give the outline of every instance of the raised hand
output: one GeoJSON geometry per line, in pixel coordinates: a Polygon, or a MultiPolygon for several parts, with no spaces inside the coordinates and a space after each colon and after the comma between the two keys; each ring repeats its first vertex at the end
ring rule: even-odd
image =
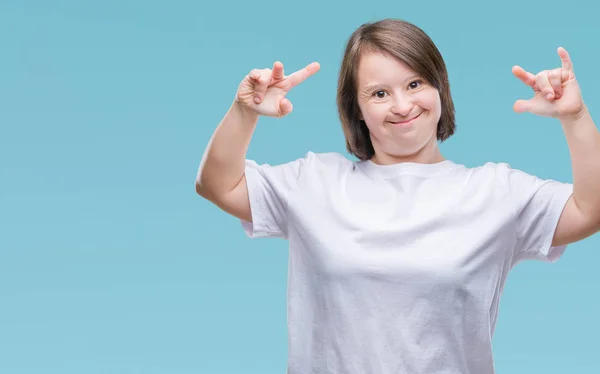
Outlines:
{"type": "Polygon", "coordinates": [[[532,88],[534,92],[534,97],[528,100],[517,100],[512,108],[518,113],[529,112],[537,115],[560,118],[568,118],[579,115],[585,108],[579,85],[575,77],[572,62],[567,51],[560,46],[557,51],[562,62],[562,67],[551,70],[544,70],[535,75],[525,70],[519,66],[513,66],[512,73],[524,83],[532,88]]]}
{"type": "Polygon", "coordinates": [[[320,69],[319,63],[314,62],[288,76],[284,76],[284,70],[282,62],[276,61],[273,66],[273,69],[253,69],[243,80],[240,84],[236,96],[236,101],[260,115],[276,117],[282,117],[290,113],[293,109],[293,105],[286,97],[287,93],[294,87],[301,83],[320,69]]]}

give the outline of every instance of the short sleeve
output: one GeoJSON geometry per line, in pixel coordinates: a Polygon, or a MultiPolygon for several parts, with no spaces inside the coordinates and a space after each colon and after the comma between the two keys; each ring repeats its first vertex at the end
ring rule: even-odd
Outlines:
{"type": "Polygon", "coordinates": [[[288,210],[288,200],[296,185],[303,166],[306,161],[306,157],[286,163],[273,166],[266,164],[259,164],[252,160],[246,160],[245,173],[252,218],[252,223],[242,219],[241,223],[246,235],[252,238],[265,237],[287,238],[288,210]]]}
{"type": "Polygon", "coordinates": [[[567,245],[557,246],[552,246],[552,242],[559,219],[573,191],[573,185],[549,179],[541,179],[537,177],[515,169],[509,169],[509,182],[512,196],[516,197],[516,220],[517,236],[515,252],[515,263],[524,260],[537,260],[547,262],[555,262],[565,251],[567,245]]]}

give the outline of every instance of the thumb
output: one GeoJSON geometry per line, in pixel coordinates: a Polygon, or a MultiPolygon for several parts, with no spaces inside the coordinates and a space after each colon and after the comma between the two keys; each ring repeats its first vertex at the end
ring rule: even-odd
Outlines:
{"type": "Polygon", "coordinates": [[[280,117],[282,117],[290,113],[293,109],[293,104],[287,98],[283,98],[279,101],[279,105],[278,112],[280,117]]]}
{"type": "Polygon", "coordinates": [[[529,112],[532,106],[531,100],[518,100],[514,103],[513,107],[514,111],[518,113],[529,112]]]}

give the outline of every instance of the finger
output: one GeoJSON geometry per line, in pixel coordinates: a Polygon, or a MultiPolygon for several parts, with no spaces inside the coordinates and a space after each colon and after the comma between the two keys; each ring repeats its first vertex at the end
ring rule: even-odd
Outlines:
{"type": "Polygon", "coordinates": [[[261,102],[265,94],[269,84],[271,80],[271,73],[270,69],[264,69],[258,72],[260,74],[259,78],[255,80],[254,93],[254,100],[257,104],[261,102]]]}
{"type": "Polygon", "coordinates": [[[528,72],[519,66],[514,66],[512,69],[513,74],[525,84],[528,86],[533,87],[535,83],[535,75],[529,72],[528,72]]]}
{"type": "Polygon", "coordinates": [[[291,102],[286,98],[282,98],[279,103],[279,105],[278,112],[280,117],[282,117],[288,114],[293,111],[293,106],[291,102]]]}
{"type": "Polygon", "coordinates": [[[571,73],[573,72],[573,66],[572,61],[567,51],[562,47],[558,47],[557,51],[561,59],[562,64],[562,68],[571,73]]]}
{"type": "Polygon", "coordinates": [[[561,97],[562,95],[562,70],[564,69],[559,68],[558,69],[554,69],[549,72],[548,75],[549,80],[552,88],[554,92],[554,98],[557,99],[561,97]]]}
{"type": "Polygon", "coordinates": [[[549,79],[548,76],[548,71],[544,71],[539,73],[536,75],[536,83],[544,97],[549,100],[551,100],[554,98],[555,94],[549,79]]]}
{"type": "Polygon", "coordinates": [[[517,100],[514,104],[513,108],[515,112],[520,113],[526,112],[530,111],[530,110],[532,106],[531,100],[517,100]]]}
{"type": "Polygon", "coordinates": [[[273,66],[272,74],[272,78],[278,80],[285,78],[284,77],[284,70],[282,62],[276,61],[273,66]]]}
{"type": "Polygon", "coordinates": [[[320,64],[317,62],[313,62],[304,68],[300,70],[295,72],[289,76],[288,76],[290,84],[290,89],[295,86],[301,83],[309,77],[317,72],[320,68],[320,64]]]}
{"type": "Polygon", "coordinates": [[[254,81],[260,77],[260,73],[258,69],[254,69],[247,75],[254,81]]]}

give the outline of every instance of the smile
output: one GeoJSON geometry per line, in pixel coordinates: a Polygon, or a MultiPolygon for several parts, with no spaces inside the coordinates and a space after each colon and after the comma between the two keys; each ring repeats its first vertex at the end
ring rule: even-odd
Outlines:
{"type": "Polygon", "coordinates": [[[389,122],[393,125],[398,126],[406,126],[412,124],[412,122],[418,118],[419,118],[422,113],[422,112],[416,116],[411,119],[406,121],[394,122],[389,122]]]}

